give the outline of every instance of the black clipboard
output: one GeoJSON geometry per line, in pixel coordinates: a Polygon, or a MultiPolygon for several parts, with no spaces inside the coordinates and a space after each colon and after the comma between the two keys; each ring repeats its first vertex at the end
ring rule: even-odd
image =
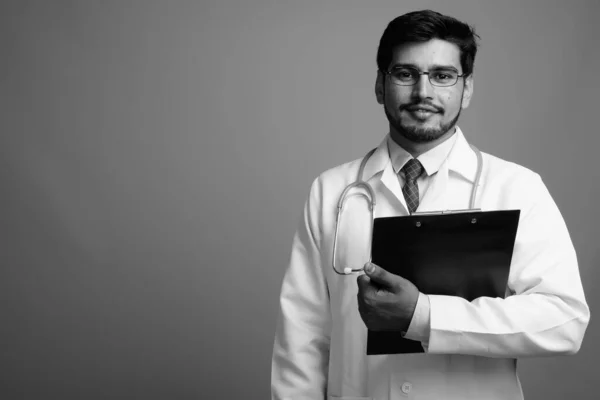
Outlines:
{"type": "MultiPolygon", "coordinates": [[[[429,294],[460,296],[470,301],[481,296],[505,298],[505,294],[519,218],[521,210],[504,210],[500,211],[474,211],[378,218],[374,220],[372,239],[372,262],[390,272],[402,276],[414,283],[422,293],[429,294]]],[[[422,353],[423,349],[420,342],[410,340],[402,337],[400,332],[376,331],[368,330],[367,355],[411,353],[422,353]]]]}

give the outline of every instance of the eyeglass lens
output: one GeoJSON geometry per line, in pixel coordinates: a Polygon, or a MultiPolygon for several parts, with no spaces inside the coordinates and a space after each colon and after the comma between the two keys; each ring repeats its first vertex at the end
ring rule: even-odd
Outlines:
{"type": "MultiPolygon", "coordinates": [[[[417,83],[422,73],[415,68],[409,67],[399,67],[391,70],[389,74],[393,83],[400,85],[413,85],[417,83]]],[[[459,73],[457,71],[450,69],[438,69],[425,72],[428,76],[430,83],[435,86],[452,86],[457,82],[459,73]]]]}

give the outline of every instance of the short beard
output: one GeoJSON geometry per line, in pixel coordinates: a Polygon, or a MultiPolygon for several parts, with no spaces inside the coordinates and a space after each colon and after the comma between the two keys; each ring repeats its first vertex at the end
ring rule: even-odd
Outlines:
{"type": "Polygon", "coordinates": [[[397,119],[391,116],[386,107],[384,105],[384,111],[391,126],[401,135],[411,142],[416,143],[426,143],[434,141],[438,139],[448,132],[457,122],[460,116],[460,109],[455,118],[445,124],[443,124],[438,128],[422,128],[414,126],[403,125],[401,118],[397,119]]]}
{"type": "MultiPolygon", "coordinates": [[[[428,128],[422,128],[403,125],[401,118],[396,119],[389,113],[385,104],[386,94],[385,87],[384,85],[383,92],[384,103],[383,105],[384,111],[391,126],[402,136],[411,142],[416,143],[428,143],[437,140],[449,131],[457,122],[460,116],[461,111],[460,107],[456,116],[446,124],[442,124],[438,129],[428,128]]],[[[464,96],[464,87],[463,89],[460,102],[462,103],[464,96]]]]}

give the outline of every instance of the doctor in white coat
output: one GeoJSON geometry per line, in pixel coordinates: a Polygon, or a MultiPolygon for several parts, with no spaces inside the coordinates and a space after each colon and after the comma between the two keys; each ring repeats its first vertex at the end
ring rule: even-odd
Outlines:
{"type": "MultiPolygon", "coordinates": [[[[523,399],[516,359],[523,357],[575,354],[580,348],[590,315],[581,284],[575,251],[562,217],[539,175],[521,166],[484,153],[481,178],[476,188],[477,208],[488,210],[519,209],[521,213],[505,298],[480,297],[470,302],[460,297],[420,293],[410,281],[368,263],[361,274],[339,275],[331,268],[338,199],[345,188],[356,181],[361,158],[329,170],[314,180],[294,239],[290,262],[282,284],[279,315],[272,360],[272,399],[332,399],[462,399],[523,399]],[[367,329],[400,331],[407,338],[421,342],[425,353],[366,356],[367,329]]],[[[477,47],[473,28],[455,19],[432,11],[418,11],[398,17],[389,24],[381,38],[377,58],[379,70],[374,91],[389,120],[390,132],[367,160],[362,178],[370,184],[376,195],[375,217],[407,215],[414,211],[435,211],[468,208],[479,160],[456,124],[461,110],[469,105],[473,91],[473,64],[477,47]],[[417,170],[416,178],[406,167],[417,170]]],[[[350,201],[339,233],[337,255],[340,264],[363,263],[368,230],[364,205],[350,201]]]]}

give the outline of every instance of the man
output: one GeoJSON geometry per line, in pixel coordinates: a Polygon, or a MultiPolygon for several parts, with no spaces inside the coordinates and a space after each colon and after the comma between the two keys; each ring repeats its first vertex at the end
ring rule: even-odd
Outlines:
{"type": "MultiPolygon", "coordinates": [[[[293,245],[290,264],[283,281],[280,312],[273,354],[272,373],[272,399],[521,399],[523,395],[516,371],[517,357],[574,354],[579,350],[590,316],[582,288],[575,253],[564,220],[538,174],[527,169],[484,153],[482,178],[477,189],[478,207],[484,211],[510,209],[521,210],[505,298],[480,297],[470,302],[460,297],[422,294],[411,282],[368,262],[359,276],[337,274],[332,267],[337,202],[343,190],[356,180],[361,159],[325,171],[313,183],[293,245]],[[425,353],[366,356],[367,329],[402,332],[405,338],[421,342],[425,353]]],[[[469,105],[473,91],[473,65],[477,48],[474,29],[458,20],[429,10],[406,14],[393,20],[382,35],[377,56],[378,71],[374,92],[389,121],[389,133],[365,164],[363,179],[371,185],[377,198],[375,217],[409,215],[413,212],[468,208],[478,164],[477,156],[456,124],[462,109],[469,105]]],[[[345,246],[340,257],[353,253],[352,247],[345,246]]],[[[352,235],[349,229],[342,228],[340,235],[352,235]]]]}

